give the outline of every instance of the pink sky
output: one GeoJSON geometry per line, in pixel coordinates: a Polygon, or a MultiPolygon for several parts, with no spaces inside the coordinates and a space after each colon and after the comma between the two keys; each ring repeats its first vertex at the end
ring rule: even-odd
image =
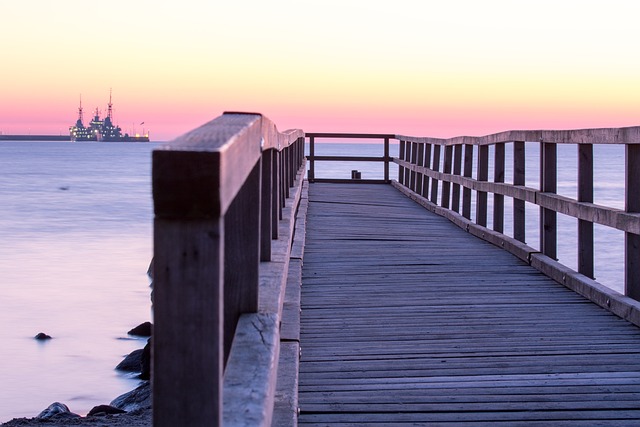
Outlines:
{"type": "Polygon", "coordinates": [[[64,134],[77,118],[78,97],[82,94],[86,122],[96,106],[104,111],[112,88],[115,120],[125,131],[140,130],[142,121],[154,140],[169,140],[227,111],[259,111],[273,120],[281,130],[294,127],[309,131],[381,132],[444,137],[466,134],[479,135],[511,129],[612,127],[640,125],[640,57],[637,53],[636,21],[640,8],[636,1],[546,0],[516,2],[501,0],[447,2],[402,0],[391,2],[329,0],[315,3],[280,0],[269,2],[188,2],[112,0],[106,4],[79,1],[51,2],[27,0],[0,4],[3,21],[0,37],[11,42],[3,46],[0,86],[0,133],[64,134]]]}

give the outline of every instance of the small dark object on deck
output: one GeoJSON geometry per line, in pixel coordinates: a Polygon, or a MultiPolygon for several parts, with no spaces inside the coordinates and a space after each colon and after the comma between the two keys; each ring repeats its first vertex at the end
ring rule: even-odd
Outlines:
{"type": "Polygon", "coordinates": [[[129,331],[128,334],[131,335],[146,337],[150,337],[152,334],[152,325],[151,323],[147,321],[137,326],[129,331]]]}
{"type": "Polygon", "coordinates": [[[123,410],[109,405],[98,405],[91,409],[87,415],[88,416],[102,416],[112,414],[119,414],[127,412],[123,410]]]}
{"type": "Polygon", "coordinates": [[[351,175],[351,179],[357,180],[361,179],[361,172],[357,170],[352,170],[351,175]]]}
{"type": "Polygon", "coordinates": [[[37,340],[48,340],[53,338],[49,335],[42,332],[39,332],[34,338],[37,340]]]}

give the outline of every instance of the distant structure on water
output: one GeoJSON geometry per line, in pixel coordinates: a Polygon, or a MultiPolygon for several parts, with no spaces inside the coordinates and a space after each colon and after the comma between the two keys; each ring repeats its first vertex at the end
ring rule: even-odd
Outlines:
{"type": "Polygon", "coordinates": [[[103,119],[100,118],[100,110],[96,107],[94,116],[88,126],[84,126],[82,101],[81,97],[78,112],[78,118],[75,125],[69,127],[70,139],[72,142],[79,141],[93,141],[116,142],[149,142],[149,133],[131,136],[127,133],[123,134],[121,128],[113,123],[113,105],[110,91],[110,97],[108,105],[107,116],[103,119]]]}

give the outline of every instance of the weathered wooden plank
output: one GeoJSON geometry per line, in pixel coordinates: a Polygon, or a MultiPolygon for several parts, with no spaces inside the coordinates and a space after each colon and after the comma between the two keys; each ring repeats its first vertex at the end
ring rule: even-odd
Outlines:
{"type": "Polygon", "coordinates": [[[298,378],[299,356],[299,342],[284,342],[280,344],[280,353],[278,367],[278,374],[275,393],[275,401],[272,421],[271,424],[274,427],[293,427],[297,426],[298,411],[298,378]]]}
{"type": "Polygon", "coordinates": [[[242,315],[238,322],[237,331],[231,351],[232,355],[225,369],[224,378],[224,386],[223,422],[225,426],[249,427],[254,426],[266,426],[271,425],[273,413],[273,405],[265,405],[264,402],[273,402],[275,398],[275,391],[277,379],[277,367],[279,355],[279,317],[277,313],[253,313],[242,315]]]}

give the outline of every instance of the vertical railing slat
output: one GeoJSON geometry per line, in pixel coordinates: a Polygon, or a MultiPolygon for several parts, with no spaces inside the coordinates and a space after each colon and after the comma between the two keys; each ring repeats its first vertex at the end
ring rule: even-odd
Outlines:
{"type": "Polygon", "coordinates": [[[272,219],[273,210],[272,209],[273,202],[272,198],[273,194],[273,182],[272,178],[273,172],[273,149],[263,151],[262,156],[262,176],[261,180],[262,190],[261,210],[260,245],[260,261],[271,261],[271,251],[272,229],[274,225],[272,219]]]}
{"type": "MultiPolygon", "coordinates": [[[[494,182],[499,183],[504,183],[505,177],[505,143],[495,143],[494,162],[494,182]]],[[[498,194],[493,194],[493,230],[500,233],[504,233],[504,195],[498,194]]]]}
{"type": "MultiPolygon", "coordinates": [[[[541,141],[540,146],[541,153],[540,158],[540,190],[544,193],[556,193],[557,189],[557,145],[554,143],[549,143],[541,141]]],[[[553,259],[557,259],[557,213],[553,210],[540,207],[540,249],[543,254],[553,259]]]]}
{"type": "MultiPolygon", "coordinates": [[[[404,160],[408,163],[412,162],[411,161],[411,150],[412,144],[411,142],[407,142],[406,144],[403,161],[404,160]]],[[[411,169],[409,168],[404,168],[404,182],[406,186],[410,186],[410,177],[411,169]]]]}
{"type": "MultiPolygon", "coordinates": [[[[453,158],[453,146],[447,145],[445,148],[444,159],[443,172],[447,174],[451,174],[453,158]]],[[[442,185],[442,190],[441,203],[442,207],[449,209],[450,204],[450,198],[451,190],[450,192],[451,185],[449,181],[444,181],[442,185]]]]}
{"type": "MultiPolygon", "coordinates": [[[[405,141],[401,140],[399,142],[399,159],[401,160],[405,160],[405,155],[406,145],[405,141]]],[[[404,172],[405,168],[401,165],[399,165],[398,170],[398,180],[401,185],[406,185],[406,183],[404,179],[404,172]]]]}
{"type": "Polygon", "coordinates": [[[272,211],[272,239],[278,239],[279,231],[278,223],[282,216],[281,196],[280,175],[281,152],[274,150],[273,157],[272,174],[271,172],[272,182],[272,186],[273,192],[271,205],[272,211]]]}
{"type": "MultiPolygon", "coordinates": [[[[424,147],[425,151],[424,156],[424,165],[426,169],[430,169],[431,165],[432,145],[425,142],[424,147]]],[[[425,199],[429,197],[430,181],[430,177],[425,174],[423,178],[423,191],[422,195],[425,199]]]]}
{"type": "Polygon", "coordinates": [[[390,156],[390,140],[387,136],[384,139],[384,183],[388,183],[390,179],[390,170],[389,172],[390,164],[389,158],[390,156]]]}
{"type": "MultiPolygon", "coordinates": [[[[412,166],[417,164],[417,144],[416,142],[412,142],[410,146],[410,158],[409,160],[412,166]]],[[[410,169],[410,179],[409,186],[412,191],[416,191],[416,173],[414,169],[410,169]]]]}
{"type": "MultiPolygon", "coordinates": [[[[415,192],[421,195],[423,194],[424,174],[418,171],[416,179],[416,187],[415,192]]],[[[418,144],[417,155],[417,166],[424,167],[424,144],[418,144]]]]}
{"type": "MultiPolygon", "coordinates": [[[[441,146],[437,144],[433,146],[433,156],[431,169],[436,172],[440,171],[439,170],[440,164],[440,156],[441,146]]],[[[432,203],[437,204],[438,194],[438,180],[434,178],[431,181],[431,193],[430,200],[432,203]]]]}
{"type": "Polygon", "coordinates": [[[308,161],[309,161],[308,180],[310,182],[314,182],[315,178],[315,139],[312,135],[309,138],[309,152],[308,161]]]}
{"type": "MultiPolygon", "coordinates": [[[[625,156],[625,211],[631,213],[640,213],[640,145],[636,144],[627,144],[625,156]]],[[[625,294],[636,300],[640,300],[640,235],[626,232],[625,235],[625,294]]]]}
{"type": "MultiPolygon", "coordinates": [[[[590,278],[594,279],[594,227],[592,222],[580,219],[578,219],[578,272],[590,278]]],[[[579,202],[593,203],[593,177],[593,144],[578,144],[578,192],[577,196],[579,202]]]]}
{"type": "MultiPolygon", "coordinates": [[[[525,186],[525,141],[515,141],[513,144],[513,186],[525,186]]],[[[513,200],[513,229],[514,239],[524,243],[526,238],[525,231],[525,201],[514,197],[513,200]]]]}
{"type": "Polygon", "coordinates": [[[259,161],[225,213],[224,222],[225,229],[224,236],[224,333],[225,364],[228,357],[239,316],[243,313],[254,313],[258,311],[258,300],[260,232],[260,198],[261,166],[259,161]]]}
{"type": "MultiPolygon", "coordinates": [[[[463,144],[456,144],[454,148],[453,174],[459,176],[461,175],[462,167],[462,154],[463,144]]],[[[451,209],[456,212],[460,211],[460,184],[453,184],[452,189],[452,205],[451,209]]]]}
{"type": "MultiPolygon", "coordinates": [[[[473,145],[469,144],[465,144],[464,155],[464,164],[463,171],[464,177],[472,178],[473,162],[473,145]]],[[[465,186],[463,189],[463,201],[462,214],[464,218],[469,219],[471,218],[471,201],[472,196],[471,189],[465,186]]]]}
{"type": "MultiPolygon", "coordinates": [[[[488,145],[478,145],[477,174],[477,181],[488,181],[489,148],[488,145]]],[[[476,191],[476,224],[487,227],[487,198],[488,196],[486,191],[476,191]]]]}

